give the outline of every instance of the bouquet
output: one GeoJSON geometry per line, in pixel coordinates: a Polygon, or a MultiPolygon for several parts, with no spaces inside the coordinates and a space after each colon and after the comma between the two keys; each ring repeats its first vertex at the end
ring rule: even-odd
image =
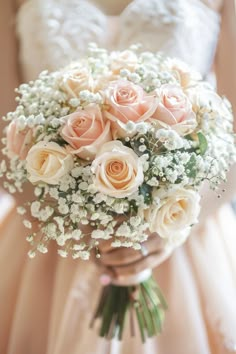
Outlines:
{"type": "MultiPolygon", "coordinates": [[[[46,253],[50,242],[57,242],[59,256],[87,260],[93,251],[99,259],[99,243],[107,239],[113,247],[131,247],[138,251],[151,232],[162,238],[166,249],[171,250],[185,242],[190,233],[191,226],[197,222],[200,209],[200,199],[199,188],[203,181],[208,181],[211,188],[217,189],[220,182],[226,180],[226,173],[236,157],[231,106],[226,98],[220,98],[210,85],[202,80],[201,76],[181,61],[166,57],[159,53],[141,52],[137,45],[124,51],[110,52],[91,44],[86,58],[73,62],[68,66],[56,72],[42,72],[36,80],[22,85],[17,89],[18,97],[16,110],[7,114],[5,119],[8,123],[3,151],[7,158],[1,162],[1,176],[5,176],[4,186],[10,193],[23,192],[28,181],[34,186],[35,200],[31,200],[18,208],[18,212],[25,216],[23,222],[29,232],[27,239],[31,246],[29,257],[34,258],[37,252],[46,253]]],[[[135,315],[143,340],[160,332],[167,305],[159,288],[151,275],[151,270],[147,269],[126,284],[110,284],[104,288],[93,321],[100,320],[100,335],[108,338],[117,337],[121,339],[128,311],[132,329],[135,315]]]]}

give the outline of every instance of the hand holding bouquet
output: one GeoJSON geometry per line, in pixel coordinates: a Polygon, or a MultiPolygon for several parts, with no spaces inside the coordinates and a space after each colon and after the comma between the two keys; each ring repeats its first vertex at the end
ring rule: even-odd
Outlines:
{"type": "MultiPolygon", "coordinates": [[[[148,52],[139,53],[135,47],[122,52],[108,52],[91,44],[88,57],[54,73],[42,72],[36,81],[20,85],[17,109],[6,116],[8,123],[4,149],[7,159],[1,162],[1,172],[7,179],[5,186],[11,193],[24,192],[24,184],[29,181],[34,185],[35,199],[18,208],[19,213],[24,214],[28,207],[32,218],[25,219],[24,224],[30,230],[36,220],[38,226],[26,237],[32,247],[28,254],[32,259],[38,251],[46,254],[50,241],[58,244],[58,253],[63,257],[70,256],[87,260],[92,250],[100,257],[99,244],[105,240],[114,248],[121,247],[132,248],[138,252],[150,233],[162,239],[167,253],[184,242],[190,234],[191,226],[197,222],[200,209],[199,185],[207,179],[212,189],[216,189],[221,181],[225,180],[227,171],[236,158],[236,152],[232,124],[233,118],[229,102],[216,94],[211,86],[202,80],[200,76],[179,61],[148,52]],[[122,222],[117,221],[122,215],[122,222]]],[[[121,338],[127,312],[130,308],[131,325],[133,329],[133,314],[136,313],[142,339],[160,332],[166,305],[161,293],[151,276],[151,270],[147,269],[127,282],[110,285],[104,289],[95,317],[102,319],[100,335],[110,338],[117,336],[121,338]]]]}

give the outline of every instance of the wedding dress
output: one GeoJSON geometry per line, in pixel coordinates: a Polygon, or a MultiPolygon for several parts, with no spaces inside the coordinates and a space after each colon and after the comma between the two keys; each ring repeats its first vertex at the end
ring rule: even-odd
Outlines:
{"type": "MultiPolygon", "coordinates": [[[[27,256],[28,245],[25,240],[26,232],[19,217],[13,209],[1,225],[0,232],[0,354],[7,354],[165,354],[222,354],[236,351],[236,259],[234,255],[236,247],[235,231],[236,223],[231,207],[226,205],[221,208],[204,223],[195,228],[187,243],[175,251],[172,256],[153,272],[165,295],[169,305],[163,333],[142,346],[139,336],[131,339],[128,330],[122,342],[114,340],[110,342],[98,337],[95,329],[89,329],[89,324],[100,290],[98,270],[92,262],[87,262],[60,258],[52,245],[47,255],[39,255],[31,261],[27,256]]],[[[133,0],[118,17],[108,17],[88,1],[76,0],[29,0],[21,7],[17,19],[17,27],[20,43],[20,59],[24,80],[34,79],[42,69],[54,70],[81,56],[85,52],[88,42],[96,42],[101,46],[111,49],[123,49],[134,43],[141,42],[144,50],[159,51],[184,60],[207,77],[212,65],[220,26],[220,16],[199,0],[133,0]]]]}

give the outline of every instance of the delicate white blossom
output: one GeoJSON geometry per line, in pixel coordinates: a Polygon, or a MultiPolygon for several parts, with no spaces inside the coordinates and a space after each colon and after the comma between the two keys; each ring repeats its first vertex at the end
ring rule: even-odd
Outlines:
{"type": "Polygon", "coordinates": [[[25,192],[25,185],[29,180],[33,183],[34,198],[16,209],[23,216],[23,223],[29,230],[27,240],[32,247],[28,254],[31,259],[39,252],[47,253],[51,242],[57,243],[59,256],[87,260],[93,248],[99,249],[100,240],[110,240],[112,247],[131,247],[138,251],[149,234],[149,230],[159,232],[166,242],[166,247],[174,248],[186,240],[190,232],[191,224],[197,221],[199,196],[198,189],[206,179],[213,190],[218,190],[221,182],[226,180],[228,171],[236,159],[235,137],[233,133],[233,118],[231,105],[225,98],[221,98],[208,83],[204,82],[198,74],[179,60],[164,57],[161,53],[141,52],[139,46],[135,45],[125,51],[110,52],[90,43],[87,57],[74,62],[62,69],[51,73],[43,71],[36,80],[22,85],[17,89],[17,105],[14,112],[9,112],[4,119],[11,126],[2,140],[4,159],[0,164],[0,177],[4,177],[3,185],[10,193],[25,192]],[[105,143],[98,144],[99,148],[94,148],[92,141],[109,119],[105,143]],[[89,123],[85,115],[92,108],[98,109],[101,115],[90,127],[90,138],[86,134],[89,123]],[[83,146],[90,151],[92,158],[78,153],[73,145],[75,134],[83,146]],[[68,122],[68,117],[79,110],[81,114],[73,129],[68,122]],[[111,88],[116,83],[130,86],[128,93],[118,89],[115,95],[111,88]],[[61,132],[66,125],[70,133],[70,141],[65,141],[61,132]],[[169,92],[163,101],[163,88],[169,92]]]}

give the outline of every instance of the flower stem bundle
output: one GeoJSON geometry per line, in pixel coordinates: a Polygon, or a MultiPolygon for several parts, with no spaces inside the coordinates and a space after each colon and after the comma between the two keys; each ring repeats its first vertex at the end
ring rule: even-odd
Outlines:
{"type": "Polygon", "coordinates": [[[129,325],[130,327],[130,335],[132,336],[136,335],[137,328],[139,332],[143,343],[149,337],[151,337],[161,333],[164,319],[164,313],[167,308],[167,305],[161,291],[152,277],[137,285],[129,286],[123,286],[109,285],[103,288],[95,315],[91,325],[93,325],[97,319],[100,321],[99,335],[108,339],[116,338],[122,340],[125,327],[129,325]]]}

